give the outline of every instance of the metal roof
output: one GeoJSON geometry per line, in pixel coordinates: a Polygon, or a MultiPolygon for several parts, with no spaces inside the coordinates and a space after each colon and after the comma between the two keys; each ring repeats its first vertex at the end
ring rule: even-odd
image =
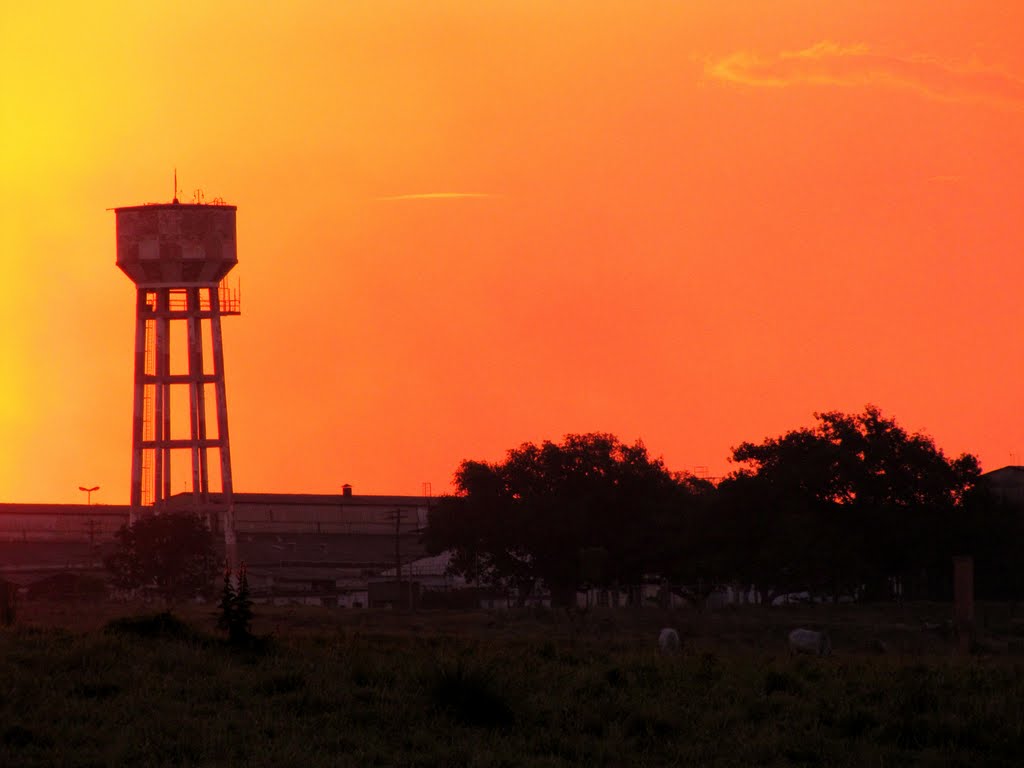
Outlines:
{"type": "Polygon", "coordinates": [[[34,503],[0,503],[0,515],[51,515],[71,516],[78,515],[84,517],[123,517],[126,521],[129,513],[129,506],[125,505],[85,504],[56,504],[34,503]]]}
{"type": "MultiPolygon", "coordinates": [[[[352,505],[375,506],[421,506],[429,504],[434,497],[423,496],[377,495],[311,494],[277,493],[244,493],[234,492],[234,504],[272,504],[281,506],[292,505],[314,505],[329,506],[352,505]]],[[[172,495],[168,500],[168,504],[192,503],[192,493],[185,492],[172,495]]],[[[223,494],[214,493],[209,495],[209,504],[224,504],[223,494]]]]}

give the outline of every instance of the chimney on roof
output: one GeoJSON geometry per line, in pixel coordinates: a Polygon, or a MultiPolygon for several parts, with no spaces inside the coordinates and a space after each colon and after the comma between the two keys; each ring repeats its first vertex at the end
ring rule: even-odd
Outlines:
{"type": "Polygon", "coordinates": [[[342,486],[343,497],[352,497],[352,485],[347,483],[342,486]]]}

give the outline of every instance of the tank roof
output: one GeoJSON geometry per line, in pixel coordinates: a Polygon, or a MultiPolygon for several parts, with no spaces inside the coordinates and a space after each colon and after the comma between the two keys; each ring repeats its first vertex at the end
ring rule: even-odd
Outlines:
{"type": "Polygon", "coordinates": [[[174,202],[170,203],[148,203],[137,205],[115,207],[113,210],[117,212],[139,210],[149,210],[168,209],[172,210],[217,208],[237,210],[237,206],[221,202],[197,203],[185,203],[174,202]]]}

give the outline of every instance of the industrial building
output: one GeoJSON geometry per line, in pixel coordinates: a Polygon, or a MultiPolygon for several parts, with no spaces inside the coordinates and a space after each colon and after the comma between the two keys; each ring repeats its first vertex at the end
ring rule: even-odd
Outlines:
{"type": "Polygon", "coordinates": [[[982,479],[988,486],[994,496],[1004,503],[1024,509],[1024,466],[1010,465],[982,474],[982,479]]]}
{"type": "MultiPolygon", "coordinates": [[[[300,602],[363,608],[369,604],[368,582],[382,572],[422,557],[421,534],[426,525],[430,498],[423,496],[354,495],[350,486],[345,486],[341,495],[237,493],[233,494],[235,535],[239,559],[246,564],[253,593],[280,602],[300,602]]],[[[221,495],[212,494],[202,510],[194,510],[191,493],[173,496],[160,506],[161,511],[204,511],[217,520],[226,502],[221,495]]]]}
{"type": "MultiPolygon", "coordinates": [[[[368,583],[425,555],[420,540],[431,498],[421,496],[354,495],[348,487],[336,495],[234,493],[236,536],[239,560],[246,564],[254,596],[268,600],[356,607],[369,605],[368,583]]],[[[130,506],[94,505],[0,504],[0,578],[27,586],[58,574],[103,576],[103,556],[113,549],[115,532],[130,520],[130,506]]],[[[187,492],[165,499],[153,512],[201,512],[217,520],[225,499],[219,494],[211,494],[203,509],[195,510],[193,495],[187,492]]]]}

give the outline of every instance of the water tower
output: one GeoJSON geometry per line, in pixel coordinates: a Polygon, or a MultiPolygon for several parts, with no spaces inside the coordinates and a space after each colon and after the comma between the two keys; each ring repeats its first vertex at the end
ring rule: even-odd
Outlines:
{"type": "Polygon", "coordinates": [[[182,204],[176,199],[171,203],[116,208],[117,266],[137,284],[130,516],[134,522],[145,510],[169,498],[172,491],[172,455],[181,456],[187,451],[191,459],[191,490],[195,510],[211,516],[211,525],[222,527],[229,562],[235,564],[233,497],[221,323],[222,316],[240,314],[238,294],[221,285],[224,278],[236,263],[236,207],[223,204],[182,204]],[[218,515],[212,515],[209,452],[213,448],[218,454],[221,501],[218,515]],[[183,407],[187,388],[188,427],[179,411],[172,436],[171,400],[183,407]],[[212,404],[215,425],[208,424],[208,409],[212,404]]]}

